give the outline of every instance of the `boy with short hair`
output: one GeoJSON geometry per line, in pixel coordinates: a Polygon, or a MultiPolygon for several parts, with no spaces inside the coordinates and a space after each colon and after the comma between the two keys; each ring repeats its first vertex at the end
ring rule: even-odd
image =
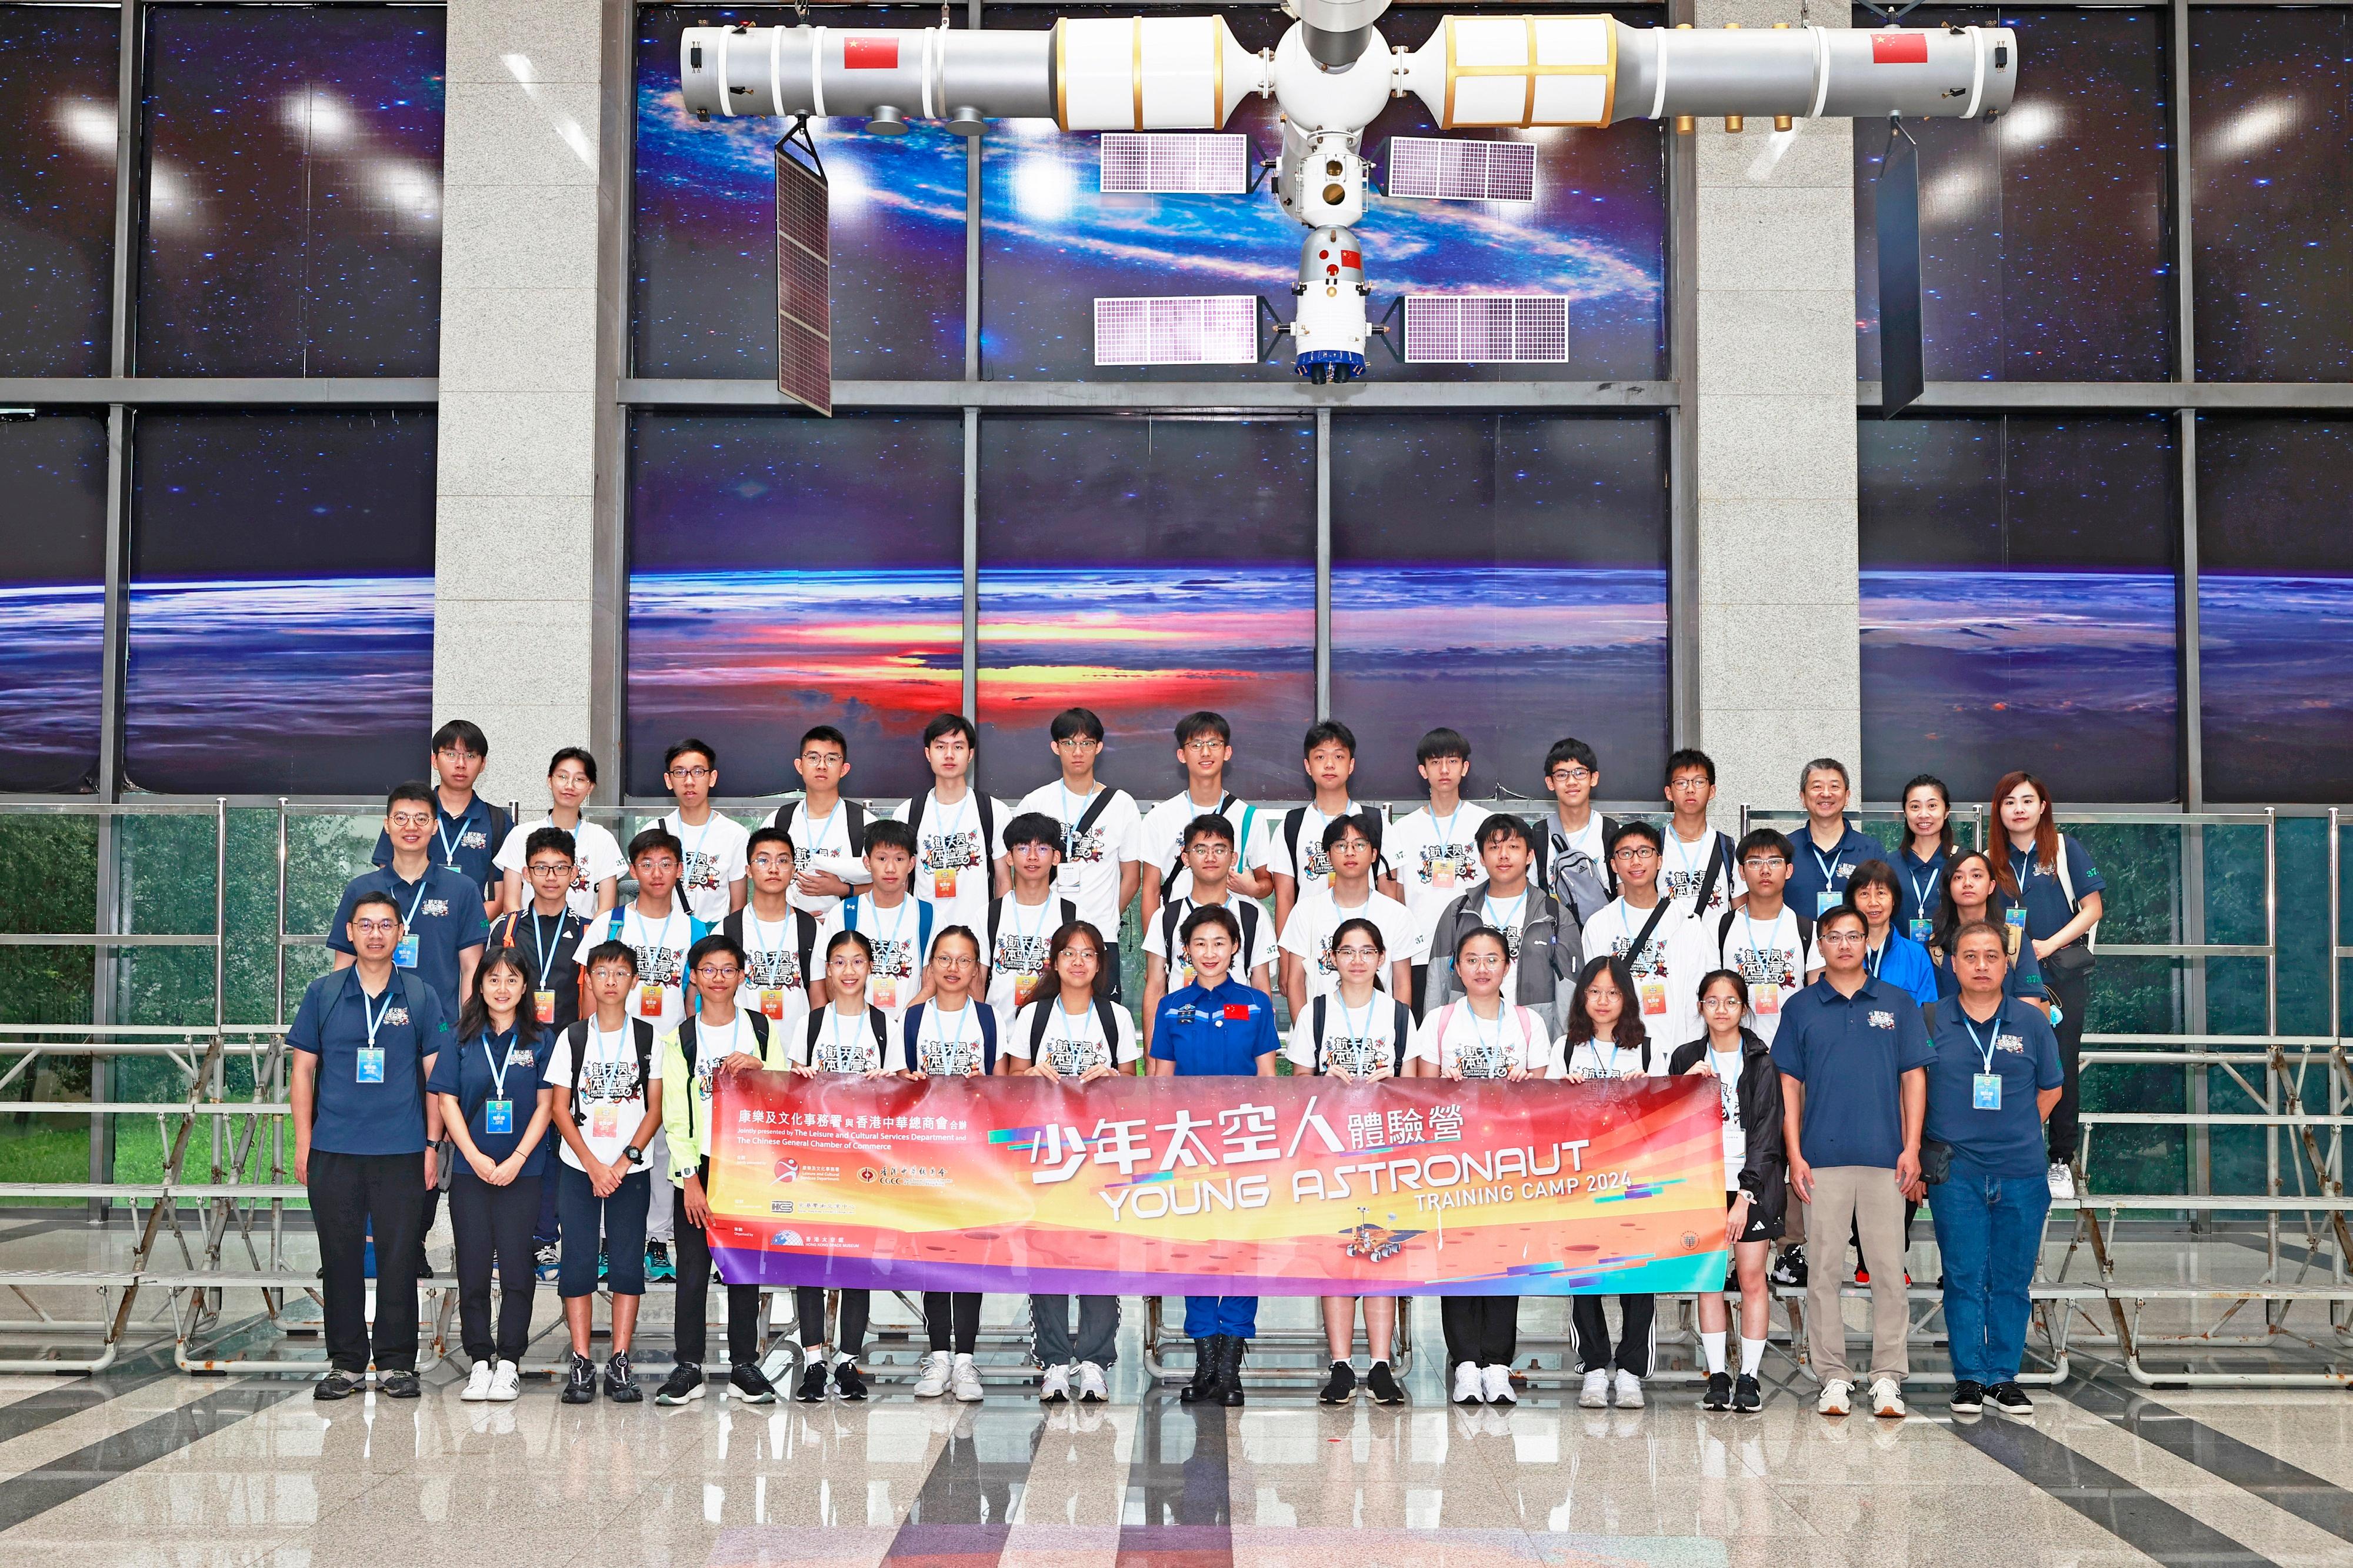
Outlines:
{"type": "MultiPolygon", "coordinates": [[[[1187,788],[1158,805],[1144,816],[1142,829],[1142,901],[1138,910],[1148,921],[1162,904],[1190,890],[1183,858],[1187,828],[1208,814],[1224,816],[1234,829],[1231,886],[1247,898],[1261,899],[1272,889],[1271,878],[1264,872],[1265,848],[1257,828],[1256,810],[1227,788],[1223,778],[1233,753],[1230,726],[1222,714],[1202,710],[1184,716],[1175,726],[1176,756],[1187,777],[1187,788]]],[[[1147,1001],[1145,1016],[1149,1020],[1151,1004],[1147,1001]]]]}
{"type": "Polygon", "coordinates": [[[815,942],[816,952],[828,952],[833,936],[844,931],[860,931],[873,946],[867,999],[885,1015],[889,1030],[896,1036],[910,1007],[931,994],[927,959],[934,928],[933,908],[912,896],[910,883],[918,850],[913,832],[903,823],[879,818],[867,826],[865,860],[871,885],[843,900],[821,921],[815,942]]]}
{"type": "Polygon", "coordinates": [[[1094,777],[1105,737],[1103,726],[1092,710],[1073,707],[1057,715],[1050,728],[1050,745],[1060,769],[1060,778],[1025,795],[1018,809],[1052,816],[1064,828],[1064,852],[1056,874],[1056,889],[1077,905],[1078,916],[1105,933],[1104,968],[1113,1001],[1121,996],[1121,963],[1117,935],[1123,912],[1134,897],[1141,873],[1141,816],[1128,793],[1103,785],[1094,777]]]}
{"type": "Polygon", "coordinates": [[[1430,936],[1427,1016],[1465,994],[1451,959],[1461,936],[1482,926],[1494,929],[1505,937],[1507,963],[1501,993],[1506,1002],[1535,1012],[1554,1037],[1564,1032],[1584,954],[1581,932],[1551,893],[1529,881],[1534,835],[1516,816],[1490,816],[1477,829],[1478,852],[1485,878],[1448,904],[1438,918],[1430,936]]]}
{"type": "Polygon", "coordinates": [[[357,898],[370,892],[391,896],[403,921],[403,934],[391,961],[433,988],[453,1026],[470,988],[488,933],[480,884],[462,868],[453,868],[432,854],[437,832],[446,842],[448,824],[438,816],[441,807],[433,789],[415,780],[397,785],[387,793],[381,864],[348,882],[327,933],[334,970],[351,967],[356,956],[347,930],[357,898]]]}
{"type": "Polygon", "coordinates": [[[1378,982],[1393,997],[1405,998],[1410,988],[1410,965],[1428,953],[1428,936],[1403,904],[1371,886],[1376,850],[1373,832],[1366,817],[1343,816],[1325,826],[1321,847],[1333,880],[1327,892],[1312,892],[1298,902],[1281,931],[1282,982],[1293,1018],[1301,1016],[1311,998],[1330,994],[1339,983],[1332,951],[1334,934],[1342,921],[1352,918],[1370,919],[1380,931],[1388,961],[1378,982]]]}
{"type": "Polygon", "coordinates": [[[782,828],[763,825],[747,836],[747,879],[751,891],[747,906],[730,914],[719,929],[741,946],[744,955],[744,984],[736,999],[739,1006],[762,1014],[774,1026],[797,1027],[811,1007],[821,1001],[823,978],[815,955],[819,920],[809,912],[790,906],[797,855],[789,835],[782,828]]]}
{"type": "Polygon", "coordinates": [[[1025,811],[1009,821],[1004,832],[1011,882],[1008,892],[992,900],[984,929],[985,997],[999,1016],[999,1027],[1009,1027],[1016,1015],[1042,990],[1051,991],[1051,938],[1062,926],[1080,918],[1074,901],[1060,894],[1055,882],[1065,835],[1060,822],[1043,812],[1025,811]]]}
{"type": "Polygon", "coordinates": [[[969,780],[979,743],[976,730],[962,714],[944,712],[930,720],[923,732],[923,751],[934,780],[931,790],[908,801],[899,816],[915,834],[918,847],[912,884],[917,898],[933,908],[934,930],[958,924],[976,928],[985,921],[989,901],[1006,884],[1005,852],[1000,829],[1005,814],[1000,804],[973,788],[969,780]]]}
{"type": "Polygon", "coordinates": [[[797,872],[790,900],[792,906],[823,918],[871,879],[862,860],[868,816],[862,806],[841,796],[841,785],[850,767],[846,737],[831,725],[818,725],[802,735],[793,765],[804,786],[804,798],[772,812],[767,825],[786,829],[797,850],[797,872]]]}
{"type": "Polygon", "coordinates": [[[707,742],[691,737],[671,744],[664,752],[664,781],[678,804],[659,823],[677,837],[682,847],[679,890],[691,914],[711,928],[745,902],[745,829],[713,808],[711,798],[719,780],[714,751],[707,742]]]}
{"type": "MultiPolygon", "coordinates": [[[[1241,933],[1231,910],[1213,906],[1192,910],[1178,931],[1197,979],[1161,1000],[1155,1019],[1148,1068],[1153,1076],[1274,1076],[1282,1041],[1276,1026],[1272,996],[1236,982],[1229,973],[1241,933]]],[[[1193,1342],[1196,1359],[1195,1377],[1179,1396],[1186,1403],[1217,1403],[1231,1408],[1245,1403],[1240,1372],[1249,1341],[1255,1333],[1256,1297],[1196,1296],[1187,1298],[1185,1331],[1193,1342]]]]}
{"type": "Polygon", "coordinates": [[[1662,834],[1649,823],[1637,819],[1619,824],[1610,842],[1609,858],[1620,894],[1585,923],[1582,946],[1588,959],[1611,954],[1625,958],[1634,976],[1637,994],[1628,1005],[1638,1007],[1645,1029],[1655,1042],[1679,1041],[1694,1037],[1698,1030],[1696,986],[1704,970],[1694,966],[1694,945],[1683,936],[1690,921],[1673,902],[1662,898],[1658,885],[1662,834]]]}
{"type": "Polygon", "coordinates": [[[1851,776],[1842,762],[1823,756],[1808,763],[1801,771],[1800,794],[1808,816],[1806,831],[1796,838],[1797,854],[1784,895],[1791,905],[1817,920],[1842,902],[1848,879],[1862,862],[1884,856],[1877,841],[1855,827],[1846,815],[1851,795],[1851,776]]]}
{"type": "MultiPolygon", "coordinates": [[[[502,879],[492,858],[513,826],[507,813],[480,797],[473,787],[487,763],[488,742],[480,728],[466,719],[442,723],[431,738],[430,767],[436,782],[432,795],[436,814],[433,840],[427,850],[436,865],[462,874],[476,888],[486,921],[502,908],[502,879]]],[[[389,864],[395,849],[389,834],[380,835],[371,862],[380,868],[389,864]]]]}
{"type": "Polygon", "coordinates": [[[1185,891],[1145,915],[1143,946],[1146,956],[1143,1014],[1146,1047],[1158,1004],[1166,992],[1191,984],[1195,978],[1176,935],[1184,920],[1197,908],[1226,908],[1235,914],[1240,927],[1239,948],[1231,965],[1255,990],[1269,991],[1268,963],[1274,945],[1272,922],[1255,900],[1234,895],[1231,879],[1236,861],[1235,832],[1228,817],[1208,814],[1188,824],[1184,834],[1185,891]]]}
{"type": "Polygon", "coordinates": [[[1694,747],[1672,752],[1665,767],[1664,794],[1672,819],[1663,839],[1660,886],[1663,896],[1676,902],[1686,915],[1711,920],[1737,906],[1746,890],[1732,837],[1709,826],[1709,811],[1715,795],[1716,769],[1711,756],[1694,747]]]}
{"type": "Polygon", "coordinates": [[[503,875],[502,900],[507,910],[523,909],[532,898],[525,871],[531,833],[542,827],[560,827],[573,837],[575,877],[566,901],[584,921],[612,908],[617,900],[618,877],[628,868],[612,832],[585,818],[583,808],[597,783],[595,757],[583,748],[568,746],[555,752],[548,771],[551,810],[536,822],[513,826],[505,835],[492,864],[503,875]]]}
{"type": "Polygon", "coordinates": [[[1293,910],[1310,893],[1330,890],[1334,870],[1322,847],[1330,823],[1344,818],[1361,819],[1374,855],[1374,876],[1378,878],[1384,822],[1378,809],[1361,806],[1353,800],[1348,785],[1356,766],[1356,742],[1352,731],[1337,721],[1324,721],[1307,730],[1303,744],[1303,765],[1313,787],[1313,804],[1287,811],[1277,826],[1273,842],[1268,847],[1267,863],[1272,881],[1278,930],[1288,931],[1293,910]]]}
{"type": "MultiPolygon", "coordinates": [[[[1385,852],[1402,901],[1425,930],[1432,930],[1447,906],[1481,878],[1480,830],[1492,814],[1461,796],[1472,757],[1470,742],[1455,730],[1439,727],[1424,734],[1417,748],[1417,770],[1428,789],[1428,804],[1388,825],[1385,852]]],[[[1430,964],[1423,963],[1413,965],[1411,1002],[1418,1016],[1423,1012],[1430,964]]],[[[1451,953],[1451,943],[1432,947],[1435,953],[1451,953]]]]}
{"type": "Polygon", "coordinates": [[[1599,756],[1588,744],[1575,737],[1564,737],[1551,746],[1545,763],[1544,782],[1554,801],[1554,809],[1536,820],[1535,879],[1553,892],[1581,927],[1619,890],[1608,846],[1620,823],[1592,809],[1591,802],[1599,784],[1599,756]]]}

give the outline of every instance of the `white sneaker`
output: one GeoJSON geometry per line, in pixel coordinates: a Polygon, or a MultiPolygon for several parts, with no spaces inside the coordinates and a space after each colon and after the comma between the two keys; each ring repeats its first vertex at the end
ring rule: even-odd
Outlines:
{"type": "Polygon", "coordinates": [[[1817,1401],[1818,1413],[1827,1415],[1846,1415],[1851,1409],[1852,1384],[1843,1379],[1826,1382],[1817,1401]]]}
{"type": "Polygon", "coordinates": [[[922,1373],[913,1389],[913,1395],[920,1398],[937,1398],[948,1390],[952,1374],[952,1358],[947,1352],[929,1352],[924,1357],[922,1373]]]}
{"type": "Polygon", "coordinates": [[[1610,1375],[1608,1369],[1597,1369],[1585,1373],[1578,1403],[1580,1407],[1590,1409],[1603,1409],[1609,1407],[1609,1401],[1610,1375]]]}
{"type": "Polygon", "coordinates": [[[2072,1201],[2077,1196],[2071,1168],[2064,1163],[2053,1163],[2049,1166],[2048,1180],[2050,1194],[2054,1200],[2072,1201]]]}
{"type": "Polygon", "coordinates": [[[1639,1409],[1643,1407],[1644,1402],[1641,1380],[1631,1373],[1622,1370],[1617,1372],[1615,1381],[1615,1404],[1619,1409],[1639,1409]]]}
{"type": "Polygon", "coordinates": [[[1873,1415],[1880,1417],[1903,1418],[1906,1412],[1898,1384],[1893,1378],[1881,1378],[1873,1384],[1871,1392],[1873,1415]]]}
{"type": "Polygon", "coordinates": [[[1480,1371],[1482,1392],[1490,1405],[1513,1405],[1516,1403],[1516,1396],[1512,1388],[1510,1368],[1503,1364],[1490,1364],[1480,1371]]]}
{"type": "Polygon", "coordinates": [[[950,1375],[955,1398],[961,1402],[970,1403],[981,1401],[985,1394],[971,1353],[957,1353],[953,1358],[950,1375]]]}
{"type": "Polygon", "coordinates": [[[1099,1364],[1089,1362],[1076,1363],[1074,1370],[1078,1400],[1083,1404],[1099,1405],[1107,1401],[1107,1388],[1103,1372],[1099,1364]]]}
{"type": "Polygon", "coordinates": [[[1069,1384],[1071,1368],[1067,1365],[1057,1365],[1045,1369],[1039,1394],[1041,1404],[1055,1405],[1066,1403],[1069,1397],[1069,1384]]]}
{"type": "Polygon", "coordinates": [[[473,1363],[467,1384],[460,1396],[462,1400],[469,1402],[481,1402],[490,1399],[495,1363],[489,1360],[478,1360],[473,1363]]]}
{"type": "Polygon", "coordinates": [[[1481,1373],[1476,1363],[1466,1361],[1457,1364],[1451,1398],[1455,1404],[1472,1404],[1481,1402],[1484,1397],[1483,1385],[1481,1373]]]}
{"type": "Polygon", "coordinates": [[[520,1393],[520,1373],[518,1365],[513,1361],[499,1360],[491,1380],[487,1396],[490,1401],[504,1403],[518,1400],[520,1393]]]}

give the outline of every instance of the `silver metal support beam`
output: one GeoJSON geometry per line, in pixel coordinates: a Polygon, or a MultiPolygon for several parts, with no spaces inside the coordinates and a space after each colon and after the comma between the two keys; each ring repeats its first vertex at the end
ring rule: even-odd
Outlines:
{"type": "Polygon", "coordinates": [[[961,612],[963,671],[960,710],[967,720],[977,721],[978,626],[978,522],[979,409],[967,406],[963,415],[962,468],[962,604],[961,612]]]}
{"type": "MultiPolygon", "coordinates": [[[[437,377],[337,378],[268,377],[142,377],[121,371],[105,377],[0,377],[0,404],[48,406],[109,404],[140,407],[431,407],[438,401],[437,377]]],[[[123,353],[129,353],[127,314],[136,309],[127,276],[118,276],[118,335],[123,353]]],[[[132,229],[135,247],[135,220],[127,215],[118,227],[132,229]]],[[[135,259],[123,261],[118,270],[124,275],[135,268],[135,259]]]]}
{"type": "MultiPolygon", "coordinates": [[[[1668,130],[1663,132],[1667,216],[1665,270],[1669,288],[1669,385],[1678,390],[1669,422],[1669,679],[1671,744],[1675,747],[1702,746],[1699,612],[1701,598],[1699,522],[1697,371],[1698,352],[1697,270],[1698,191],[1695,136],[1676,134],[1668,130]]],[[[1668,26],[1695,22],[1695,0],[1670,0],[1668,26]]]]}
{"type": "MultiPolygon", "coordinates": [[[[2353,411],[2353,383],[2038,383],[2014,382],[1930,382],[1907,412],[1987,413],[2011,412],[2193,409],[2206,411],[2316,413],[2353,411]]],[[[1858,408],[1877,409],[1881,384],[1874,380],[1856,383],[1858,408]]]]}
{"type": "MultiPolygon", "coordinates": [[[[835,408],[940,409],[971,406],[1001,411],[1302,411],[1313,408],[1379,410],[1453,408],[1494,411],[1634,410],[1673,406],[1676,384],[1667,381],[1492,383],[1384,383],[1375,380],[1318,388],[1291,381],[1217,383],[1080,382],[976,382],[943,381],[836,381],[835,408]]],[[[627,378],[620,383],[620,402],[635,408],[753,410],[797,408],[773,384],[755,380],[627,378]]]]}
{"type": "Polygon", "coordinates": [[[630,0],[603,0],[600,39],[603,80],[599,106],[599,196],[597,231],[592,574],[590,645],[592,678],[589,699],[590,750],[605,761],[596,799],[606,805],[620,800],[625,784],[624,737],[627,682],[627,521],[628,407],[616,394],[629,365],[629,265],[636,106],[634,89],[635,8],[630,0]]]}
{"type": "Polygon", "coordinates": [[[1330,408],[1319,406],[1315,411],[1315,604],[1314,685],[1316,719],[1320,723],[1331,714],[1331,603],[1332,521],[1331,510],[1332,434],[1330,408]]]}

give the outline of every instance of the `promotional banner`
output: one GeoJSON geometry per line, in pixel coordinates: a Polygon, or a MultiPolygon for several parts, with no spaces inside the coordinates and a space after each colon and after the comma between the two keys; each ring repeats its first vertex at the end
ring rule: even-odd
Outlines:
{"type": "Polygon", "coordinates": [[[1593,1083],[1403,1079],[1350,1086],[1325,1078],[1114,1078],[1080,1088],[1029,1076],[913,1081],[751,1073],[721,1081],[714,1100],[710,1240],[728,1283],[1031,1293],[1281,1295],[1672,1293],[1721,1286],[1726,1272],[1721,1099],[1715,1079],[1691,1077],[1593,1083]]]}

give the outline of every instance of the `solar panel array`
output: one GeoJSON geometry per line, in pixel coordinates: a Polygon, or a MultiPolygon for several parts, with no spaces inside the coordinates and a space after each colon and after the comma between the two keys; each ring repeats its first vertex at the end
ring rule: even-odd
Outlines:
{"type": "Polygon", "coordinates": [[[781,393],[821,414],[831,415],[828,192],[823,174],[780,149],[776,153],[776,276],[778,323],[778,386],[781,393]]]}
{"type": "Polygon", "coordinates": [[[1095,300],[1095,363],[1098,366],[1254,363],[1259,356],[1256,296],[1099,298],[1095,300]]]}
{"type": "Polygon", "coordinates": [[[1414,363],[1559,363],[1567,359],[1567,297],[1526,295],[1407,295],[1405,301],[1405,358],[1414,363]]]}
{"type": "Polygon", "coordinates": [[[1105,193],[1194,194],[1242,194],[1249,186],[1249,138],[1240,133],[1104,133],[1101,139],[1101,190],[1105,193]]]}
{"type": "Polygon", "coordinates": [[[1393,136],[1388,142],[1386,195],[1396,197],[1534,202],[1536,148],[1531,143],[1393,136]]]}

